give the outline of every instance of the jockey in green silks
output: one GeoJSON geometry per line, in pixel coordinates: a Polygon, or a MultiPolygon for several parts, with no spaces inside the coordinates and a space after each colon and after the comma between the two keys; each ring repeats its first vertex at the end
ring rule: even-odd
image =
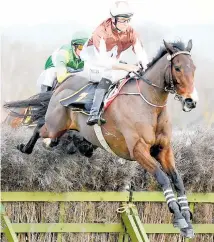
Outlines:
{"type": "Polygon", "coordinates": [[[46,61],[44,70],[39,77],[37,81],[37,85],[40,89],[40,92],[45,92],[51,90],[55,79],[59,83],[61,83],[72,73],[78,72],[83,70],[84,66],[84,62],[80,57],[80,53],[82,50],[83,46],[86,42],[88,39],[88,34],[85,32],[76,32],[72,37],[71,44],[64,45],[59,48],[53,52],[51,56],[50,55],[46,61]]]}

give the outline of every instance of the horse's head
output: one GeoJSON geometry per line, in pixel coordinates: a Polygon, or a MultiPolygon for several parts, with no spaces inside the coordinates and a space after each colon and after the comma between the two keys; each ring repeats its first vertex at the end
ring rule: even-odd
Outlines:
{"type": "Polygon", "coordinates": [[[187,112],[193,110],[191,109],[195,108],[198,100],[198,97],[196,89],[194,85],[194,75],[196,68],[191,57],[190,50],[191,52],[192,46],[192,40],[189,40],[187,47],[182,51],[174,48],[171,44],[164,41],[164,44],[167,51],[169,55],[168,54],[167,58],[170,62],[170,76],[168,80],[168,85],[176,94],[175,98],[181,102],[183,111],[187,112]]]}

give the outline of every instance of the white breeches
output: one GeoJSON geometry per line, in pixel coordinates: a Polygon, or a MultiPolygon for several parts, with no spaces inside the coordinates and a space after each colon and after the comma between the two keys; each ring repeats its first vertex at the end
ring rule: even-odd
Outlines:
{"type": "Polygon", "coordinates": [[[50,67],[52,68],[47,69],[42,72],[37,80],[37,88],[41,89],[41,85],[44,85],[52,87],[53,85],[53,83],[56,78],[56,68],[54,67],[50,67]]]}

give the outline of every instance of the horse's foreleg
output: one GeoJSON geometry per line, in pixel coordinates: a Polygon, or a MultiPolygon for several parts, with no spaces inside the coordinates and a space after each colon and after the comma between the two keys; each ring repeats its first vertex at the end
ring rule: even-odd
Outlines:
{"type": "Polygon", "coordinates": [[[175,167],[174,157],[173,152],[171,146],[164,148],[159,152],[157,158],[161,164],[164,170],[168,175],[171,179],[173,183],[178,196],[178,202],[180,206],[182,214],[188,224],[188,228],[182,229],[181,232],[185,237],[190,237],[190,238],[194,236],[193,228],[191,224],[192,214],[191,214],[187,199],[185,190],[183,182],[178,172],[175,167]]]}
{"type": "Polygon", "coordinates": [[[180,211],[180,208],[175,198],[168,176],[161,170],[156,161],[150,154],[150,150],[149,146],[145,143],[144,139],[140,138],[135,145],[133,151],[133,155],[134,159],[138,161],[142,166],[144,168],[152,174],[156,179],[161,186],[169,208],[170,212],[174,214],[174,217],[173,222],[174,226],[180,228],[180,229],[188,227],[188,225],[185,220],[180,211]]]}
{"type": "Polygon", "coordinates": [[[32,137],[30,139],[26,145],[22,144],[17,145],[17,149],[21,151],[22,153],[31,154],[35,145],[37,141],[40,137],[40,129],[43,125],[43,122],[39,122],[38,120],[38,123],[35,129],[34,130],[32,137]]]}

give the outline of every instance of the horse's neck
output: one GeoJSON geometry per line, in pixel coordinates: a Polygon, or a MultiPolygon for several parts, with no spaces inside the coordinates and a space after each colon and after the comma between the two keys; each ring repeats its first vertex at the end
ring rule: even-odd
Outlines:
{"type": "Polygon", "coordinates": [[[141,85],[144,85],[143,89],[144,87],[145,89],[145,85],[147,85],[147,87],[151,92],[152,90],[152,95],[148,98],[152,98],[153,102],[159,105],[162,105],[167,102],[166,101],[168,96],[168,93],[163,90],[164,86],[165,86],[164,79],[164,75],[168,64],[168,60],[166,59],[166,55],[159,60],[155,63],[153,67],[152,67],[145,73],[144,77],[146,78],[154,84],[162,88],[153,87],[148,85],[141,82],[141,85]],[[156,102],[158,101],[159,103],[156,102]]]}
{"type": "Polygon", "coordinates": [[[163,88],[164,88],[164,74],[169,61],[166,59],[166,55],[165,55],[160,59],[145,73],[145,77],[146,77],[155,84],[163,88]]]}

